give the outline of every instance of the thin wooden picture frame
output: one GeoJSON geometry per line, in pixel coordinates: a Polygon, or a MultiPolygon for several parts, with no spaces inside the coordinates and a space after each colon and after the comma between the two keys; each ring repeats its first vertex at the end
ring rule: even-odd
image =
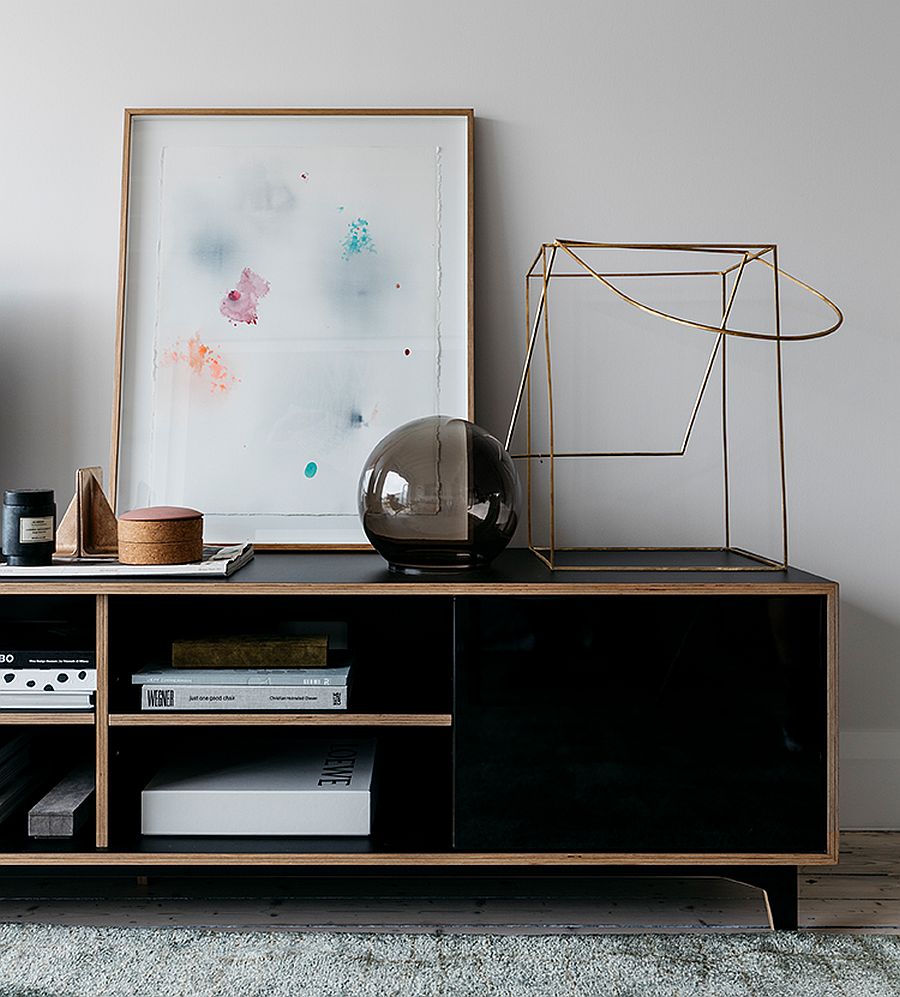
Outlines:
{"type": "Polygon", "coordinates": [[[348,486],[377,440],[406,420],[436,412],[474,418],[474,110],[466,109],[149,108],[125,110],[110,483],[112,506],[119,512],[139,505],[184,504],[205,512],[207,542],[253,541],[260,549],[368,549],[348,486]],[[309,440],[322,444],[326,459],[318,459],[309,440]],[[253,510],[264,495],[265,511],[253,510]]]}

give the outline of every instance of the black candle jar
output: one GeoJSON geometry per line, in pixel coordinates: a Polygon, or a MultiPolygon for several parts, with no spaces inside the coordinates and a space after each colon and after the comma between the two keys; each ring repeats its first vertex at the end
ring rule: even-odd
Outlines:
{"type": "Polygon", "coordinates": [[[53,490],[44,489],[5,490],[3,506],[3,552],[9,565],[18,566],[38,566],[50,564],[55,549],[56,509],[53,490]]]}

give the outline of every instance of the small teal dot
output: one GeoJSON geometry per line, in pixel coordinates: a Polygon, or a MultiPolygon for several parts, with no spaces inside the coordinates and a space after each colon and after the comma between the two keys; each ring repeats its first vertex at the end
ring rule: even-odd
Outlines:
{"type": "Polygon", "coordinates": [[[310,479],[316,475],[318,469],[317,465],[314,461],[310,461],[306,466],[304,472],[305,476],[310,479]]]}

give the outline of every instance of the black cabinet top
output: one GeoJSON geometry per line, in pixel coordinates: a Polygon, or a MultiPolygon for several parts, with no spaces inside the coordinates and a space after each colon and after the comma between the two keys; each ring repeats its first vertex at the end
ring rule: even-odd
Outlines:
{"type": "MultiPolygon", "coordinates": [[[[653,593],[705,591],[737,594],[743,592],[774,593],[835,592],[836,583],[798,569],[741,571],[694,570],[665,572],[646,570],[550,571],[531,551],[522,548],[505,550],[488,568],[468,571],[447,571],[413,574],[393,572],[375,551],[319,551],[257,552],[255,559],[228,579],[170,577],[106,578],[3,579],[0,583],[0,594],[31,593],[66,594],[123,593],[322,594],[569,594],[607,591],[653,593]]],[[[653,554],[645,554],[648,564],[695,565],[701,557],[711,566],[734,567],[753,563],[737,555],[718,552],[653,554]]],[[[630,552],[602,554],[604,565],[633,564],[637,554],[630,552]]]]}

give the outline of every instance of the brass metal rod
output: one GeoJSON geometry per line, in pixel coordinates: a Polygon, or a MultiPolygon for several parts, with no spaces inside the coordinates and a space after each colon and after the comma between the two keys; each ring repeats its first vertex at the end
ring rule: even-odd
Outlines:
{"type": "Polygon", "coordinates": [[[720,346],[724,339],[724,332],[731,309],[737,292],[747,259],[746,254],[741,262],[728,302],[723,314],[720,327],[724,331],[716,339],[715,344],[710,354],[704,376],[697,394],[692,412],[682,441],[681,452],[686,452],[689,441],[712,371],[716,356],[720,346]]]}
{"type": "Polygon", "coordinates": [[[773,252],[773,270],[776,344],[777,413],[778,418],[779,453],[782,517],[783,560],[786,566],[788,563],[788,527],[785,448],[784,409],[782,349],[780,306],[780,287],[777,248],[773,252]]]}
{"type": "MultiPolygon", "coordinates": [[[[627,303],[651,315],[686,327],[708,332],[721,333],[720,328],[669,314],[642,303],[632,298],[603,277],[570,249],[568,245],[561,244],[561,248],[595,277],[600,282],[627,303]]],[[[744,330],[728,329],[725,334],[736,337],[767,341],[774,341],[778,338],[783,341],[800,341],[824,337],[834,331],[842,324],[843,316],[839,309],[824,295],[795,278],[790,278],[796,283],[813,293],[832,308],[839,320],[828,328],[814,333],[775,337],[771,334],[744,330]]],[[[765,260],[760,258],[760,262],[772,266],[765,260]]]]}
{"type": "Polygon", "coordinates": [[[684,457],[684,450],[672,451],[592,452],[527,452],[510,454],[511,459],[533,459],[568,458],[623,457],[684,457]]]}
{"type": "MultiPolygon", "coordinates": [[[[690,572],[694,573],[701,572],[718,573],[779,572],[785,570],[779,566],[768,566],[760,564],[727,566],[721,565],[697,565],[675,566],[636,564],[610,565],[579,565],[559,564],[550,567],[550,571],[577,572],[616,572],[621,573],[625,572],[684,573],[690,572]]],[[[547,564],[546,559],[537,554],[547,564]]]]}
{"type": "Polygon", "coordinates": [[[678,244],[637,243],[623,244],[592,242],[558,238],[552,243],[544,243],[549,248],[555,245],[562,248],[569,246],[580,248],[612,249],[631,250],[654,250],[663,251],[729,253],[742,256],[748,250],[769,249],[773,248],[773,244],[753,244],[749,243],[737,244],[700,244],[696,243],[678,244]]]}
{"type": "Polygon", "coordinates": [[[764,564],[770,565],[779,569],[787,568],[787,564],[779,561],[773,558],[754,553],[744,548],[736,547],[733,546],[728,548],[729,551],[738,555],[758,561],[764,564]]]}
{"type": "MultiPolygon", "coordinates": [[[[766,254],[774,250],[775,246],[770,246],[749,256],[747,262],[752,262],[757,260],[766,254]]],[[[725,275],[737,269],[742,265],[738,262],[720,272],[725,275]]]]}
{"type": "Polygon", "coordinates": [[[725,336],[719,335],[716,340],[709,356],[703,379],[697,393],[689,421],[684,433],[680,451],[682,455],[686,453],[687,448],[696,420],[698,412],[708,384],[718,351],[725,336]]]}
{"type": "Polygon", "coordinates": [[[545,282],[536,310],[535,318],[528,344],[525,360],[504,446],[504,449],[509,450],[513,433],[518,416],[529,373],[537,336],[546,298],[547,287],[545,282]]]}
{"type": "Polygon", "coordinates": [[[544,278],[543,291],[544,303],[543,312],[548,402],[548,418],[550,461],[549,473],[550,479],[549,488],[551,561],[555,559],[555,481],[554,442],[554,420],[553,389],[550,342],[548,293],[550,277],[556,257],[557,249],[553,247],[548,265],[546,258],[546,249],[544,253],[544,278]]]}
{"type": "Polygon", "coordinates": [[[535,268],[542,257],[543,247],[538,251],[526,273],[526,277],[533,275],[535,268]]]}
{"type": "MultiPolygon", "coordinates": [[[[533,545],[533,473],[530,461],[527,465],[527,542],[529,547],[533,545]]],[[[532,447],[532,393],[531,383],[532,373],[530,365],[527,366],[526,391],[527,397],[526,401],[527,411],[526,434],[526,448],[529,452],[532,447]]],[[[525,300],[526,306],[525,333],[526,351],[529,341],[530,315],[531,311],[530,300],[530,284],[526,276],[525,285],[525,300]]],[[[507,441],[507,452],[509,445],[509,441],[507,441]]]]}
{"type": "Polygon", "coordinates": [[[532,547],[531,550],[545,565],[551,571],[555,570],[553,565],[551,561],[542,553],[536,548],[532,547]]]}
{"type": "Polygon", "coordinates": [[[601,553],[614,552],[718,552],[723,553],[727,552],[725,548],[716,545],[704,546],[624,546],[568,546],[557,548],[561,552],[579,552],[588,553],[597,552],[601,553]]]}
{"type": "MultiPolygon", "coordinates": [[[[722,355],[721,404],[721,417],[723,464],[724,531],[725,544],[726,548],[730,546],[730,505],[729,482],[729,457],[727,413],[727,337],[723,337],[722,344],[722,355]]],[[[727,278],[724,272],[721,276],[721,300],[723,316],[726,310],[727,278]]]]}
{"type": "Polygon", "coordinates": [[[627,564],[587,565],[553,563],[544,555],[548,548],[530,547],[531,552],[552,571],[573,572],[630,572],[634,571],[663,573],[674,572],[702,572],[721,573],[744,572],[779,572],[784,570],[783,565],[759,555],[733,548],[713,547],[686,547],[558,547],[558,553],[686,553],[713,552],[738,554],[756,563],[749,565],[661,565],[627,564]]]}
{"type": "Polygon", "coordinates": [[[824,337],[837,329],[843,323],[843,314],[840,308],[824,294],[798,278],[785,271],[778,268],[777,261],[777,247],[773,247],[774,263],[762,258],[758,261],[774,270],[779,275],[785,278],[818,298],[836,313],[838,320],[833,326],[822,332],[803,335],[783,335],[768,338],[772,339],[778,339],[783,342],[790,341],[798,341],[824,337]]]}
{"type": "MultiPolygon", "coordinates": [[[[729,272],[733,269],[737,269],[738,263],[727,271],[714,270],[694,271],[637,271],[609,273],[603,272],[600,276],[607,278],[648,277],[671,277],[694,276],[718,276],[725,272],[729,272]]],[[[580,273],[552,273],[552,279],[570,277],[591,278],[594,274],[584,272],[580,273]]],[[[541,279],[541,273],[527,273],[526,278],[541,279]]]]}

